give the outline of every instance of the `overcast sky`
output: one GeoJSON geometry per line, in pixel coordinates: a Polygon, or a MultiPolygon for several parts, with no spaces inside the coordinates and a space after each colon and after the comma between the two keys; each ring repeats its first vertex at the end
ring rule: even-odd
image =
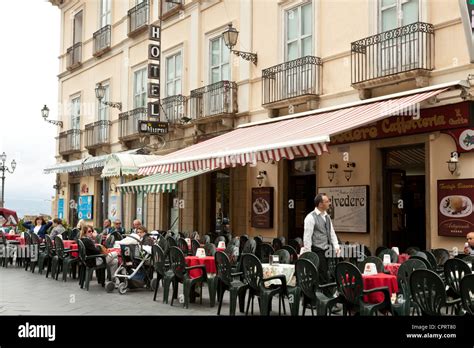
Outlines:
{"type": "Polygon", "coordinates": [[[56,193],[52,187],[55,182],[55,174],[43,174],[44,167],[55,163],[55,139],[57,126],[47,123],[42,119],[40,111],[45,103],[50,109],[50,118],[58,119],[57,110],[58,87],[57,83],[60,30],[60,10],[46,0],[25,0],[21,1],[3,1],[0,13],[0,33],[2,50],[0,56],[1,101],[0,122],[1,131],[0,142],[0,154],[6,152],[8,167],[14,158],[18,164],[14,174],[6,173],[5,188],[5,207],[18,211],[19,215],[27,214],[50,213],[51,198],[56,193]]]}

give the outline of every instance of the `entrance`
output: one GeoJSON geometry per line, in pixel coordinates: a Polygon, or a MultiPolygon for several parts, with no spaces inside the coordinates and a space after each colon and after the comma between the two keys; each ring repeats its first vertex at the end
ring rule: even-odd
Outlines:
{"type": "Polygon", "coordinates": [[[78,214],[77,205],[79,201],[79,197],[80,185],[79,183],[73,183],[69,185],[69,200],[68,204],[69,208],[68,218],[70,226],[73,228],[77,226],[78,220],[78,214]]]}
{"type": "Polygon", "coordinates": [[[426,232],[425,223],[426,219],[425,206],[425,154],[424,145],[419,145],[415,146],[388,149],[384,150],[383,162],[384,168],[384,232],[383,245],[389,247],[397,246],[402,253],[408,246],[414,246],[418,247],[423,251],[426,247],[426,232]]]}
{"type": "Polygon", "coordinates": [[[303,238],[304,228],[304,220],[307,214],[314,210],[314,199],[316,192],[315,158],[308,159],[297,159],[292,161],[288,161],[288,197],[289,201],[288,208],[288,239],[293,239],[297,237],[303,238]]]}
{"type": "Polygon", "coordinates": [[[224,170],[215,172],[210,174],[211,176],[211,188],[210,225],[210,229],[218,234],[221,233],[223,226],[223,222],[230,223],[230,172],[229,168],[224,170]]]}

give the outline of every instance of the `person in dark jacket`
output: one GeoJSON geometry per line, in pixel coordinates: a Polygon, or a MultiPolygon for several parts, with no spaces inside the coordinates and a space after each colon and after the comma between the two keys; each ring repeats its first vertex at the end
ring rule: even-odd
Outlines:
{"type": "Polygon", "coordinates": [[[47,222],[46,223],[45,219],[41,216],[36,217],[33,224],[31,221],[24,222],[22,226],[26,228],[30,231],[29,232],[37,234],[38,236],[39,237],[43,239],[45,235],[47,230],[51,227],[52,223],[51,221],[47,222]]]}
{"type": "Polygon", "coordinates": [[[116,232],[120,233],[123,236],[125,234],[125,230],[122,226],[121,224],[121,220],[117,219],[114,222],[114,226],[111,233],[116,232]]]}

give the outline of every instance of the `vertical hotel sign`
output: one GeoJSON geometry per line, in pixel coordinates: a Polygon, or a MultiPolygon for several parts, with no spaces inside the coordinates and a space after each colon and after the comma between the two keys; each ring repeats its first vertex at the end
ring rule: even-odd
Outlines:
{"type": "Polygon", "coordinates": [[[465,34],[466,38],[467,47],[469,52],[470,58],[470,62],[474,64],[474,0],[458,0],[460,8],[461,16],[465,34]]]}
{"type": "Polygon", "coordinates": [[[438,235],[445,236],[465,236],[470,232],[474,232],[474,213],[473,209],[474,189],[474,179],[456,179],[454,180],[438,180],[438,235]]]}
{"type": "Polygon", "coordinates": [[[153,42],[148,45],[148,59],[153,62],[148,64],[148,98],[155,99],[155,101],[148,102],[148,118],[154,118],[159,120],[160,116],[160,67],[161,45],[161,28],[158,26],[150,25],[149,32],[149,39],[153,42]],[[152,81],[149,80],[156,80],[152,81]]]}

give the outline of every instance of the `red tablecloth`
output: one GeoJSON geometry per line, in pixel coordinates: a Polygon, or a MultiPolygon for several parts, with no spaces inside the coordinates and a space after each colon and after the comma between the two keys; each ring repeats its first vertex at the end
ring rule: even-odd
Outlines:
{"type": "Polygon", "coordinates": [[[18,240],[20,237],[20,235],[16,235],[15,233],[15,235],[5,234],[6,240],[18,240]]]}
{"type": "Polygon", "coordinates": [[[410,258],[410,255],[405,253],[398,255],[398,263],[400,263],[400,264],[404,262],[410,258]]]}
{"type": "Polygon", "coordinates": [[[224,252],[225,250],[225,248],[216,248],[216,251],[224,252]]]}
{"type": "MultiPolygon", "coordinates": [[[[207,256],[202,258],[195,256],[186,256],[185,259],[188,266],[203,265],[205,265],[207,274],[213,273],[217,273],[217,272],[215,264],[215,260],[213,256],[207,256]]],[[[190,271],[190,275],[192,278],[196,278],[200,276],[201,275],[201,271],[199,269],[195,269],[190,271]]]]}
{"type": "Polygon", "coordinates": [[[391,264],[384,265],[385,270],[389,271],[391,275],[397,276],[399,268],[400,268],[401,263],[389,263],[391,264]]]}
{"type": "MultiPolygon", "coordinates": [[[[398,291],[397,277],[393,275],[388,275],[383,273],[379,273],[375,275],[362,275],[363,279],[364,290],[369,290],[375,288],[387,286],[389,290],[390,296],[398,291]]],[[[377,303],[382,302],[384,298],[383,293],[379,292],[376,292],[369,295],[364,296],[364,302],[371,303],[377,303]]]]}
{"type": "MultiPolygon", "coordinates": [[[[65,249],[78,250],[78,245],[76,241],[74,240],[63,240],[63,245],[65,249]]],[[[71,256],[74,257],[79,257],[78,252],[71,252],[71,256]]]]}

